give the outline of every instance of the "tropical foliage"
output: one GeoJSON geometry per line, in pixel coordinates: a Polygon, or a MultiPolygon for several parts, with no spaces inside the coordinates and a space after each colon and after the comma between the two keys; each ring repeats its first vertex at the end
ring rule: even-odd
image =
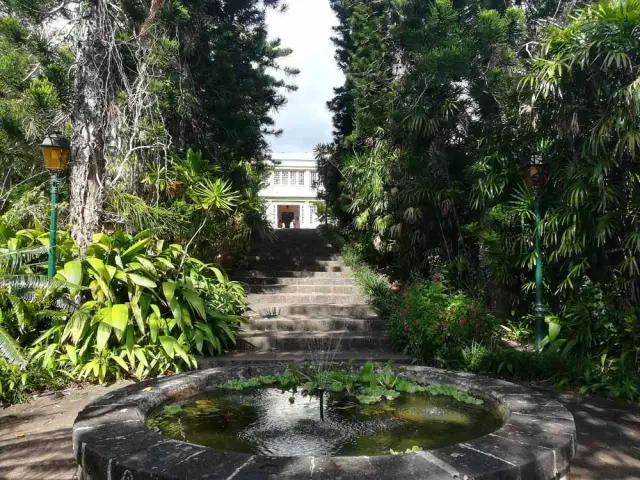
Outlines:
{"type": "Polygon", "coordinates": [[[317,366],[305,365],[300,368],[291,363],[281,375],[255,377],[244,379],[232,379],[221,384],[221,388],[233,390],[240,390],[262,386],[276,385],[285,389],[294,389],[299,388],[305,393],[311,395],[317,395],[323,392],[331,392],[342,393],[362,404],[368,405],[396,398],[403,393],[427,393],[433,396],[448,396],[464,403],[480,405],[483,401],[451,385],[435,384],[421,385],[405,376],[403,367],[395,368],[390,360],[385,366],[368,361],[362,367],[355,369],[324,369],[317,366]]]}
{"type": "MultiPolygon", "coordinates": [[[[13,274],[0,276],[0,299],[7,307],[2,319],[4,337],[1,350],[6,358],[20,365],[27,356],[31,363],[53,370],[61,371],[73,379],[88,379],[100,381],[127,376],[141,378],[169,371],[174,372],[197,366],[194,354],[219,354],[235,342],[235,333],[244,310],[244,289],[240,284],[230,281],[220,267],[202,262],[187,255],[182,247],[142,233],[134,237],[119,231],[111,235],[97,234],[83,257],[62,258],[54,279],[41,276],[42,258],[32,258],[34,250],[30,242],[45,243],[49,233],[35,230],[17,232],[5,245],[14,245],[26,237],[30,239],[23,250],[8,251],[4,256],[26,252],[26,262],[19,266],[13,265],[13,274]],[[22,350],[10,335],[14,336],[29,350],[22,350]]],[[[70,239],[66,244],[70,253],[78,250],[70,239]]]]}
{"type": "MultiPolygon", "coordinates": [[[[544,295],[549,333],[545,348],[589,364],[583,371],[594,371],[613,364],[606,377],[589,373],[588,389],[599,389],[615,380],[613,389],[639,374],[638,321],[639,310],[637,228],[638,77],[637,31],[640,20],[640,3],[634,0],[605,0],[592,5],[570,2],[535,2],[526,5],[494,2],[391,0],[376,2],[332,0],[339,22],[335,40],[338,62],[346,75],[346,82],[329,105],[334,112],[335,138],[331,145],[318,145],[317,156],[329,212],[366,260],[384,268],[400,281],[431,279],[438,274],[448,287],[447,301],[468,297],[478,315],[487,308],[512,331],[526,331],[530,326],[534,290],[533,271],[538,260],[533,247],[536,196],[542,211],[540,227],[544,265],[544,295]],[[522,166],[535,158],[547,164],[546,185],[536,190],[525,184],[522,166]]],[[[426,312],[420,305],[433,305],[434,282],[426,282],[415,299],[411,287],[407,316],[408,336],[416,328],[424,338],[418,343],[431,352],[432,319],[443,315],[442,308],[426,312]]],[[[387,317],[398,316],[404,306],[392,303],[387,317]]],[[[401,338],[403,321],[395,324],[401,338]]],[[[584,375],[571,372],[571,382],[584,375]]],[[[638,398],[628,388],[625,398],[638,398]]]]}

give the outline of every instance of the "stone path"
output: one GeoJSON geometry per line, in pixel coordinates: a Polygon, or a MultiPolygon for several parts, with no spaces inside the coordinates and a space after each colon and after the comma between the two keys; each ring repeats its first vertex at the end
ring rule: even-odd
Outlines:
{"type": "Polygon", "coordinates": [[[578,433],[578,451],[571,468],[571,480],[640,480],[640,407],[596,397],[583,397],[573,394],[544,389],[539,390],[563,403],[573,414],[578,433]]]}
{"type": "MultiPolygon", "coordinates": [[[[124,382],[107,387],[94,386],[53,396],[36,398],[27,404],[13,406],[0,411],[0,480],[71,480],[74,472],[71,438],[71,428],[77,412],[93,399],[113,389],[125,386],[124,382]]],[[[576,395],[543,390],[549,395],[564,403],[574,415],[578,431],[578,453],[572,467],[571,480],[640,480],[640,407],[597,398],[584,398],[576,395]]]]}
{"type": "Polygon", "coordinates": [[[78,412],[92,400],[114,389],[120,388],[131,382],[121,382],[110,386],[92,386],[82,389],[56,393],[49,396],[33,398],[29,403],[11,406],[0,411],[0,480],[70,480],[75,472],[71,440],[72,426],[78,412]]]}

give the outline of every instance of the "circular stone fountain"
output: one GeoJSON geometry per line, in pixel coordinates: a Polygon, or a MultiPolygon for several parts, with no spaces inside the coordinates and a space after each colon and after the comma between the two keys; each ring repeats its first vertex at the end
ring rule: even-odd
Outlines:
{"type": "MultiPolygon", "coordinates": [[[[318,410],[314,403],[289,394],[285,397],[272,388],[242,398],[243,393],[223,394],[217,386],[228,380],[281,373],[287,365],[280,364],[218,368],[147,381],[110,393],[89,404],[77,417],[73,430],[73,440],[79,480],[196,479],[355,479],[521,479],[559,480],[568,478],[570,462],[575,452],[575,426],[571,414],[560,404],[536,392],[511,383],[479,376],[424,367],[406,366],[404,374],[421,384],[448,384],[484,400],[482,410],[469,411],[469,418],[464,417],[465,411],[448,412],[449,405],[439,405],[441,412],[462,416],[464,425],[475,422],[480,426],[439,438],[428,438],[430,430],[420,431],[419,441],[426,450],[396,455],[385,455],[391,446],[407,446],[397,440],[399,430],[394,430],[393,441],[376,447],[370,439],[382,430],[397,427],[398,417],[391,415],[382,420],[359,416],[351,417],[340,412],[341,403],[329,401],[322,410],[326,416],[321,422],[307,416],[318,410]],[[186,418],[176,417],[175,427],[168,432],[157,426],[163,415],[153,418],[157,412],[179,408],[180,404],[187,411],[201,407],[202,421],[218,425],[218,431],[203,437],[198,429],[191,431],[186,418]],[[258,418],[243,423],[243,410],[260,408],[258,418]],[[173,438],[169,438],[148,427],[149,423],[173,438]],[[173,439],[185,438],[194,444],[173,439]]],[[[414,435],[408,415],[399,415],[407,423],[406,436],[414,435]]],[[[416,408],[397,408],[401,411],[416,412],[416,408]]],[[[424,416],[435,413],[429,409],[424,416]]]]}

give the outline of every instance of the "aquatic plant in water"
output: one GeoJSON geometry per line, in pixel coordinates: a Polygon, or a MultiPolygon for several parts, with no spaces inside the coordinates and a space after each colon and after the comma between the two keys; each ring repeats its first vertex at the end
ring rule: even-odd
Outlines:
{"type": "Polygon", "coordinates": [[[322,398],[324,392],[342,392],[349,397],[353,397],[358,403],[368,405],[377,403],[383,400],[393,400],[403,393],[413,394],[418,393],[427,393],[433,396],[447,396],[468,404],[481,405],[483,401],[451,385],[432,384],[428,385],[421,385],[414,381],[402,376],[402,369],[393,370],[393,362],[389,362],[383,367],[370,361],[356,371],[335,368],[331,370],[312,370],[308,364],[299,369],[291,363],[281,375],[228,380],[221,385],[222,389],[240,390],[262,386],[278,386],[283,389],[295,389],[300,388],[304,392],[311,395],[318,395],[322,398]]]}

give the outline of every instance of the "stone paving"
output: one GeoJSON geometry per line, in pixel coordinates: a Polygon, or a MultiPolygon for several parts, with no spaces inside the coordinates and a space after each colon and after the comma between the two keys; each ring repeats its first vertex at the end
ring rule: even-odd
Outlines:
{"type": "Polygon", "coordinates": [[[0,410],[0,480],[71,480],[75,470],[71,440],[73,423],[78,413],[86,404],[110,391],[123,387],[132,382],[121,382],[110,386],[90,386],[86,388],[60,392],[48,396],[32,398],[28,403],[13,406],[0,410]]]}
{"type": "MultiPolygon", "coordinates": [[[[0,411],[0,480],[69,480],[73,478],[74,468],[71,435],[72,425],[77,413],[91,400],[128,383],[122,382],[108,387],[93,386],[45,397],[34,398],[29,403],[10,407],[0,411]]],[[[546,390],[544,392],[564,403],[574,416],[578,432],[578,451],[572,467],[571,480],[640,480],[640,407],[597,398],[582,397],[571,394],[550,392],[546,390]]]]}

